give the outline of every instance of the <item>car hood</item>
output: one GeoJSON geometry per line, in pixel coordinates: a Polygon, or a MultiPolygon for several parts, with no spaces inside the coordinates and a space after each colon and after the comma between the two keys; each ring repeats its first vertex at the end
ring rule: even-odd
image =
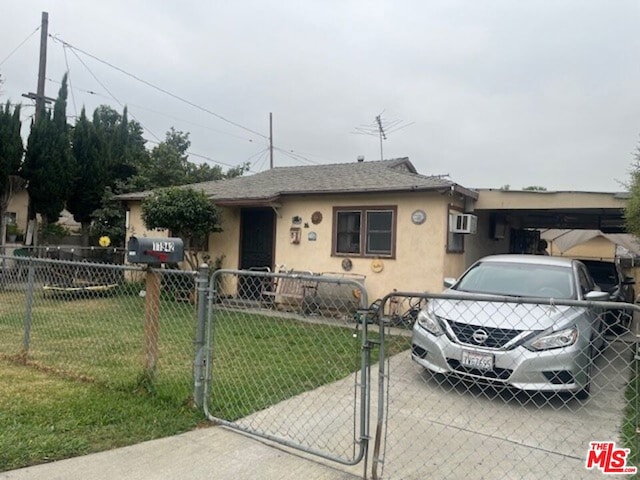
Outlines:
{"type": "Polygon", "coordinates": [[[427,308],[431,308],[433,313],[439,317],[456,322],[480,326],[506,329],[525,330],[544,330],[554,327],[558,328],[568,324],[584,312],[584,308],[568,306],[544,304],[528,304],[463,300],[433,299],[427,308]]]}

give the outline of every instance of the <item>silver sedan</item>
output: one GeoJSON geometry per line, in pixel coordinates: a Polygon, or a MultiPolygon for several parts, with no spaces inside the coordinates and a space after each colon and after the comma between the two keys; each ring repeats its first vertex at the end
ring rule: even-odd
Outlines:
{"type": "Polygon", "coordinates": [[[563,300],[607,300],[609,294],[600,291],[581,262],[565,258],[529,255],[496,255],[481,259],[468,269],[458,281],[447,279],[444,284],[450,287],[446,292],[461,297],[449,299],[437,298],[431,299],[419,314],[413,329],[412,359],[432,372],[455,375],[479,381],[509,385],[523,390],[544,391],[569,391],[584,399],[589,393],[594,358],[604,345],[602,315],[594,308],[583,306],[564,306],[554,304],[563,300]],[[486,301],[487,296],[513,297],[513,301],[486,301]],[[540,303],[518,303],[519,298],[541,298],[540,303]],[[483,296],[485,300],[475,300],[473,296],[483,296]]]}

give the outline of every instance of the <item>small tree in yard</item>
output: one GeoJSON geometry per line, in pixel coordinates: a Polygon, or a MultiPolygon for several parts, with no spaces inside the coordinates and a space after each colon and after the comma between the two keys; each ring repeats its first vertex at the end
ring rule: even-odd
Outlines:
{"type": "Polygon", "coordinates": [[[183,240],[186,260],[190,267],[195,270],[199,266],[200,260],[199,254],[206,248],[205,241],[209,233],[221,231],[219,224],[219,212],[215,206],[202,191],[186,188],[173,187],[155,192],[145,199],[142,204],[142,218],[147,229],[166,229],[183,240]]]}

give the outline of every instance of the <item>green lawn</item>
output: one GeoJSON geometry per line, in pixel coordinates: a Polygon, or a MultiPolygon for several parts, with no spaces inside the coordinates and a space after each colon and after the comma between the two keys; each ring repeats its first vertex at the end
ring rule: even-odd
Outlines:
{"type": "MultiPolygon", "coordinates": [[[[26,366],[17,364],[24,334],[24,297],[16,292],[0,292],[0,357],[0,424],[0,471],[102,450],[178,433],[195,428],[203,419],[203,413],[191,407],[195,319],[194,305],[164,298],[161,306],[158,367],[153,385],[143,384],[144,299],[133,292],[102,298],[66,299],[37,295],[34,300],[31,325],[31,342],[26,366]]],[[[259,410],[291,396],[346,376],[360,367],[360,338],[351,327],[312,324],[290,319],[222,310],[216,316],[213,358],[213,390],[208,402],[216,416],[232,420],[259,410]]],[[[409,348],[408,338],[393,337],[388,339],[388,348],[393,353],[409,348]]]]}
{"type": "Polygon", "coordinates": [[[129,391],[112,389],[91,383],[80,382],[0,361],[0,471],[22,467],[127,445],[175,434],[193,429],[202,418],[202,413],[185,406],[180,407],[152,396],[129,391]]]}

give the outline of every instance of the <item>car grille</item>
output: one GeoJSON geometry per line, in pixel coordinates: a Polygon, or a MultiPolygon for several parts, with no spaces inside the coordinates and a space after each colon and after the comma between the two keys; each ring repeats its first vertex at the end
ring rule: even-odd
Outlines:
{"type": "Polygon", "coordinates": [[[498,349],[503,347],[510,341],[523,332],[518,330],[487,327],[463,323],[447,320],[450,326],[459,342],[466,344],[498,349]],[[483,343],[479,343],[474,340],[473,335],[477,330],[482,330],[488,334],[487,338],[483,343]]]}
{"type": "Polygon", "coordinates": [[[472,368],[462,366],[458,360],[448,358],[447,362],[450,368],[459,373],[480,377],[493,380],[508,380],[514,370],[501,368],[495,368],[492,370],[483,370],[472,368]]]}

